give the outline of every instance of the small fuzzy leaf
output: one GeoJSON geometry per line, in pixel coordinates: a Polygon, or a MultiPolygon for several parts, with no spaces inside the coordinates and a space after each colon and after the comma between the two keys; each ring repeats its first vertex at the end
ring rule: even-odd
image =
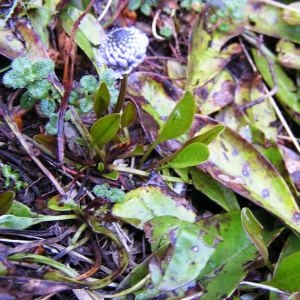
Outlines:
{"type": "Polygon", "coordinates": [[[48,96],[49,91],[51,87],[51,85],[49,81],[45,79],[43,80],[37,81],[28,85],[28,92],[32,98],[39,100],[40,100],[48,96]]]}
{"type": "Polygon", "coordinates": [[[83,113],[87,113],[91,111],[93,108],[93,101],[87,98],[83,98],[78,100],[79,104],[80,111],[83,113]]]}
{"type": "Polygon", "coordinates": [[[55,65],[53,61],[50,59],[42,59],[44,60],[37,61],[32,64],[32,72],[35,74],[36,80],[40,80],[47,77],[50,73],[54,72],[55,65]]]}
{"type": "Polygon", "coordinates": [[[128,7],[129,9],[133,11],[136,10],[141,6],[142,2],[141,0],[129,0],[128,7]]]}
{"type": "Polygon", "coordinates": [[[20,107],[24,109],[30,109],[36,104],[37,100],[37,99],[32,98],[30,94],[28,93],[30,92],[26,92],[21,96],[20,103],[20,107]]]}
{"type": "Polygon", "coordinates": [[[14,88],[16,89],[25,87],[27,83],[26,80],[21,72],[18,71],[13,69],[13,70],[8,71],[3,77],[3,83],[8,87],[14,88]]]}
{"type": "Polygon", "coordinates": [[[54,100],[47,98],[45,99],[43,99],[40,103],[40,107],[41,111],[45,116],[49,116],[54,113],[56,108],[56,104],[54,100]]]}
{"type": "Polygon", "coordinates": [[[18,57],[12,61],[12,66],[11,64],[12,69],[18,72],[23,73],[25,69],[31,69],[32,67],[32,61],[26,56],[20,56],[22,57],[18,57]]]}
{"type": "Polygon", "coordinates": [[[98,86],[98,82],[94,76],[90,75],[84,75],[80,80],[80,84],[82,88],[86,91],[90,93],[94,93],[96,90],[98,86]]]}
{"type": "Polygon", "coordinates": [[[115,137],[119,129],[120,125],[120,121],[121,119],[120,114],[115,113],[115,114],[108,115],[104,117],[97,120],[93,125],[90,130],[91,135],[93,139],[93,144],[95,144],[99,147],[101,147],[111,140],[115,137]]]}

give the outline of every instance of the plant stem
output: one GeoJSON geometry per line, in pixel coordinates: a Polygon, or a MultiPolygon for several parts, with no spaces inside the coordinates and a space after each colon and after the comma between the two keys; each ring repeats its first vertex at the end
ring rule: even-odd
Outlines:
{"type": "Polygon", "coordinates": [[[125,74],[121,81],[121,85],[119,94],[118,98],[114,111],[114,113],[120,113],[124,105],[125,97],[126,93],[127,85],[128,74],[125,74]]]}
{"type": "MultiPolygon", "coordinates": [[[[111,164],[107,164],[107,169],[121,172],[124,172],[140,176],[147,177],[150,175],[150,172],[148,172],[141,170],[128,167],[120,166],[111,164]]],[[[177,183],[184,183],[184,182],[181,178],[170,176],[161,175],[162,179],[166,180],[165,181],[177,183]]],[[[189,181],[188,183],[191,184],[193,183],[189,181]]]]}

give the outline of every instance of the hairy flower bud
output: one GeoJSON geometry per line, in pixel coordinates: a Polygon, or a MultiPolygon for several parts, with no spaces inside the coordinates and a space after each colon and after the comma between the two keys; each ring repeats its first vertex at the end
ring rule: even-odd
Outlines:
{"type": "Polygon", "coordinates": [[[147,47],[149,42],[147,36],[134,27],[130,27],[128,28],[117,28],[112,30],[107,36],[99,48],[100,54],[100,62],[111,68],[115,71],[116,78],[122,78],[124,74],[127,74],[131,72],[133,68],[140,64],[144,59],[147,47]]]}

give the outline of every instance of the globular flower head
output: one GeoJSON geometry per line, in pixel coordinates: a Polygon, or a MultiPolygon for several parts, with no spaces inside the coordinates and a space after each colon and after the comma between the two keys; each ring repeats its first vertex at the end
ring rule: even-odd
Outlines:
{"type": "Polygon", "coordinates": [[[115,71],[116,78],[122,78],[123,75],[131,72],[133,68],[140,64],[144,59],[147,47],[149,42],[147,36],[134,27],[127,28],[118,28],[114,29],[108,34],[106,38],[103,42],[99,49],[100,53],[100,62],[111,68],[115,71]]]}

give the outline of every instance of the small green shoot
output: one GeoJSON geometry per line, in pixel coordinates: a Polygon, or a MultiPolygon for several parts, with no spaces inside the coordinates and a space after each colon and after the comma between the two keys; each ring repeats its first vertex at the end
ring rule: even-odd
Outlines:
{"type": "Polygon", "coordinates": [[[168,119],[162,128],[155,141],[151,144],[141,160],[141,165],[143,165],[146,159],[152,151],[158,144],[168,140],[176,138],[184,134],[190,127],[193,121],[195,112],[195,102],[193,97],[190,92],[186,92],[182,98],[176,105],[170,115],[168,119]]]}

